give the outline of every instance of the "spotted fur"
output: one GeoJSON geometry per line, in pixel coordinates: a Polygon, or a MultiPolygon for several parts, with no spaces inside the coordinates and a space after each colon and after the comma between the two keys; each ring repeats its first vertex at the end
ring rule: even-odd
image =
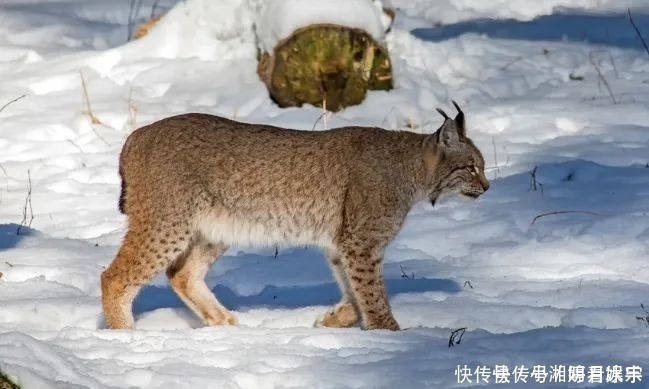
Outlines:
{"type": "Polygon", "coordinates": [[[115,260],[102,275],[102,297],[107,326],[111,328],[133,328],[132,303],[140,288],[160,272],[165,271],[173,288],[185,303],[209,325],[236,324],[236,319],[215,297],[204,282],[205,275],[215,260],[231,245],[317,245],[324,249],[343,296],[342,300],[317,321],[316,325],[346,327],[361,321],[364,329],[399,329],[390,308],[382,274],[382,258],[384,249],[397,233],[411,207],[418,201],[426,200],[434,203],[441,193],[459,192],[472,197],[481,195],[490,186],[484,175],[484,162],[480,152],[466,135],[463,112],[456,106],[459,114],[453,119],[444,113],[444,123],[435,133],[429,135],[375,128],[349,127],[320,132],[290,130],[265,125],[241,123],[206,114],[188,114],[171,117],[134,131],[127,139],[120,157],[122,184],[120,208],[128,216],[128,229],[115,260]]]}

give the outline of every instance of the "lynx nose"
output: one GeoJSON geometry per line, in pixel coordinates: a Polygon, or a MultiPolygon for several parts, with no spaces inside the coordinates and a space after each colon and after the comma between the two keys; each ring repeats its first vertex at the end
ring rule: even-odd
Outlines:
{"type": "Polygon", "coordinates": [[[484,192],[485,192],[489,189],[490,185],[489,181],[486,178],[482,177],[480,179],[480,183],[482,187],[483,191],[484,192]]]}

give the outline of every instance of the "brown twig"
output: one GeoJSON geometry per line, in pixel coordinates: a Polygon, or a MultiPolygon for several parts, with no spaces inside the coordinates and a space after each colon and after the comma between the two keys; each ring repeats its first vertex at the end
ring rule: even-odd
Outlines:
{"type": "Polygon", "coordinates": [[[104,125],[94,114],[91,107],[90,102],[88,91],[84,76],[82,71],[79,71],[82,86],[84,101],[86,107],[86,111],[82,112],[90,117],[91,123],[91,128],[95,135],[107,145],[110,146],[109,142],[106,141],[92,125],[104,125]]]}
{"type": "Polygon", "coordinates": [[[523,56],[518,56],[501,67],[501,70],[505,70],[512,65],[523,59],[523,56]]]}
{"type": "Polygon", "coordinates": [[[540,191],[540,192],[543,197],[543,184],[537,180],[537,174],[538,166],[535,166],[531,172],[530,173],[530,186],[529,191],[540,191]]]}
{"type": "Polygon", "coordinates": [[[155,12],[158,6],[159,2],[159,0],[155,0],[152,5],[151,8],[150,19],[153,19],[155,16],[155,12]]]}
{"type": "Polygon", "coordinates": [[[6,183],[6,190],[9,191],[9,178],[8,174],[6,170],[2,164],[0,164],[0,171],[4,174],[6,183]]]}
{"type": "Polygon", "coordinates": [[[19,235],[22,227],[31,227],[34,218],[32,206],[32,185],[31,181],[30,170],[27,171],[28,177],[28,191],[26,196],[25,203],[23,209],[23,218],[20,224],[17,229],[16,234],[19,235]],[[29,212],[29,221],[28,218],[28,210],[29,212]]]}
{"type": "Polygon", "coordinates": [[[380,126],[381,127],[383,128],[388,119],[390,114],[393,112],[396,107],[396,105],[393,105],[389,111],[387,113],[383,119],[380,126]]]}
{"type": "Polygon", "coordinates": [[[467,328],[463,327],[464,328],[460,328],[453,331],[452,332],[449,339],[448,348],[453,347],[460,344],[462,340],[462,338],[467,328]]]}
{"type": "Polygon", "coordinates": [[[648,312],[643,303],[640,304],[642,310],[644,314],[644,316],[636,316],[636,319],[641,322],[643,322],[646,327],[649,327],[649,310],[648,312]]]}
{"type": "Polygon", "coordinates": [[[313,125],[312,127],[312,131],[315,130],[318,123],[327,113],[328,112],[323,112],[316,120],[313,125]]]}
{"type": "Polygon", "coordinates": [[[592,51],[589,55],[590,61],[593,66],[595,69],[598,75],[598,79],[599,83],[603,84],[607,90],[610,97],[613,103],[613,104],[617,104],[618,102],[607,80],[601,71],[600,67],[599,66],[596,62],[593,56],[593,52],[592,51]]]}
{"type": "Polygon", "coordinates": [[[550,212],[538,215],[531,221],[530,226],[534,225],[536,221],[544,217],[552,215],[571,214],[582,214],[594,216],[604,216],[601,214],[596,212],[588,211],[569,210],[567,211],[558,211],[550,212]]]}
{"type": "Polygon", "coordinates": [[[328,114],[327,116],[328,110],[327,112],[326,97],[326,91],[325,94],[323,101],[322,102],[323,119],[324,127],[325,130],[328,130],[327,119],[328,114]]]}
{"type": "Polygon", "coordinates": [[[495,139],[496,138],[492,137],[492,141],[494,160],[494,167],[495,165],[494,174],[494,179],[497,179],[500,171],[500,169],[498,161],[497,149],[495,139]]]}
{"type": "Polygon", "coordinates": [[[25,97],[27,96],[25,95],[23,95],[10,101],[6,103],[1,107],[0,108],[0,112],[1,112],[6,108],[13,103],[14,103],[20,100],[25,97]]]}
{"type": "Polygon", "coordinates": [[[82,148],[71,139],[67,138],[66,137],[66,141],[69,143],[83,154],[85,154],[82,148]]]}
{"type": "Polygon", "coordinates": [[[619,79],[619,72],[618,72],[615,60],[613,56],[609,50],[601,49],[596,49],[598,50],[593,50],[589,53],[592,55],[596,53],[601,53],[607,55],[612,65],[616,80],[617,79],[619,79]]]}
{"type": "Polygon", "coordinates": [[[403,278],[410,279],[414,279],[414,272],[412,272],[410,276],[406,274],[402,265],[398,265],[400,266],[401,273],[402,273],[401,277],[403,278]]]}
{"type": "Polygon", "coordinates": [[[83,72],[79,72],[82,85],[82,88],[84,96],[84,102],[86,107],[86,111],[82,112],[89,116],[91,120],[91,123],[94,124],[101,125],[102,123],[94,114],[91,108],[89,96],[86,83],[83,74],[83,72]]]}
{"type": "Polygon", "coordinates": [[[128,105],[129,115],[128,120],[129,130],[132,131],[136,129],[138,108],[133,104],[132,97],[133,87],[131,86],[128,97],[128,105]]]}
{"type": "Polygon", "coordinates": [[[131,40],[133,33],[133,29],[135,21],[140,12],[142,4],[142,0],[130,0],[129,7],[128,19],[127,30],[127,41],[131,40]]]}
{"type": "Polygon", "coordinates": [[[649,53],[649,48],[637,25],[635,23],[632,17],[632,15],[629,7],[628,10],[628,14],[629,20],[635,30],[635,31],[642,43],[644,47],[648,55],[649,53]]]}

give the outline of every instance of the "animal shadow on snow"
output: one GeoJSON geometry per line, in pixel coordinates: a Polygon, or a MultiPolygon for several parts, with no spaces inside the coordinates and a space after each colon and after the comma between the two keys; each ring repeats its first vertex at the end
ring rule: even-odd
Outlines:
{"type": "MultiPolygon", "coordinates": [[[[437,42],[457,37],[466,33],[482,34],[491,38],[514,39],[540,41],[560,41],[581,42],[585,41],[596,44],[626,48],[642,49],[642,45],[629,21],[627,14],[609,14],[595,15],[558,13],[552,15],[542,16],[529,21],[482,19],[478,19],[427,28],[415,28],[410,33],[423,40],[437,42]]],[[[649,14],[632,11],[634,22],[639,26],[649,25],[649,14]]]]}
{"type": "Polygon", "coordinates": [[[19,242],[26,237],[34,235],[36,231],[26,226],[22,226],[18,224],[12,223],[7,224],[0,224],[0,250],[7,250],[18,246],[19,242]]]}
{"type": "MultiPolygon", "coordinates": [[[[601,217],[579,214],[545,219],[535,227],[535,235],[526,235],[526,239],[537,239],[541,236],[551,234],[555,227],[570,225],[586,227],[603,220],[608,216],[646,210],[648,206],[649,180],[648,169],[643,166],[607,166],[584,160],[569,160],[564,162],[540,164],[536,173],[538,188],[534,191],[530,172],[523,172],[494,180],[492,188],[479,202],[472,205],[480,217],[485,216],[519,225],[528,226],[533,215],[555,210],[581,210],[592,211],[601,217]]],[[[292,308],[335,304],[340,298],[338,286],[334,281],[326,261],[318,250],[296,248],[282,251],[274,260],[272,250],[260,251],[256,254],[230,252],[216,262],[207,278],[208,284],[219,300],[230,309],[238,310],[251,307],[292,308]]],[[[386,262],[384,270],[388,292],[391,296],[402,293],[438,292],[454,294],[464,289],[452,279],[421,278],[401,271],[399,263],[386,262]]],[[[167,284],[162,286],[146,286],[135,301],[134,312],[139,314],[161,308],[186,307],[167,284]]],[[[441,214],[466,204],[458,201],[435,211],[441,214]]],[[[430,260],[425,266],[428,274],[435,274],[435,268],[442,265],[430,260]]],[[[600,233],[616,233],[614,224],[599,226],[600,233]]]]}
{"type": "MultiPolygon", "coordinates": [[[[274,259],[272,255],[242,254],[222,257],[213,265],[212,273],[224,268],[228,269],[223,274],[215,276],[208,275],[207,282],[212,291],[227,308],[235,310],[251,307],[286,308],[296,308],[321,305],[332,305],[339,301],[340,297],[339,289],[323,256],[315,249],[289,249],[274,259]],[[242,287],[245,293],[237,293],[242,287]]],[[[386,263],[384,272],[388,292],[391,296],[402,293],[415,293],[435,291],[450,293],[458,293],[462,288],[453,280],[410,277],[404,278],[396,263],[386,263]]],[[[134,302],[134,313],[139,314],[161,308],[185,308],[184,304],[168,284],[163,286],[150,285],[144,288],[134,302]]]]}

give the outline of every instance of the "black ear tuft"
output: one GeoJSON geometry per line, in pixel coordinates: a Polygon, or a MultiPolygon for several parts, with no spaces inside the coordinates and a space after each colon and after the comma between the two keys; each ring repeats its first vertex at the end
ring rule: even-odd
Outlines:
{"type": "Polygon", "coordinates": [[[457,103],[453,100],[452,101],[452,102],[458,112],[458,113],[454,119],[457,125],[458,131],[459,132],[461,136],[466,137],[465,118],[463,111],[461,109],[457,103]]]}
{"type": "Polygon", "coordinates": [[[458,112],[459,114],[463,114],[462,110],[461,109],[457,103],[456,101],[452,100],[452,103],[458,112]]]}
{"type": "Polygon", "coordinates": [[[448,115],[440,108],[436,108],[437,112],[441,114],[445,119],[445,120],[450,119],[448,115]]]}

